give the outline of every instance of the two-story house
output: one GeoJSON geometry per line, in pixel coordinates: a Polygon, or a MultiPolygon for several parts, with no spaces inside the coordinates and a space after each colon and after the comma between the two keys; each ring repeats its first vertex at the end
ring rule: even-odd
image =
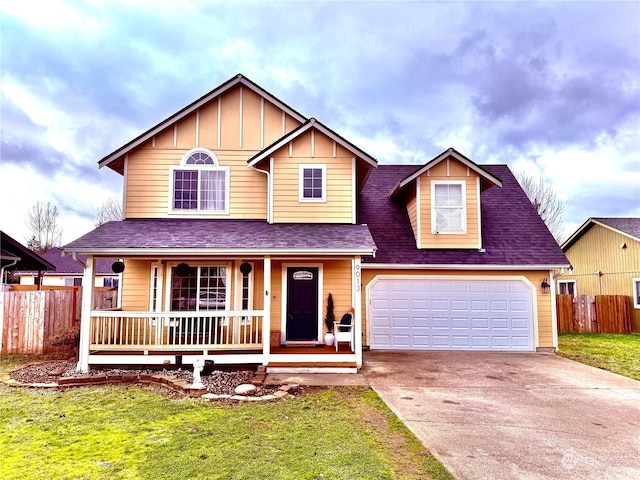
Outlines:
{"type": "Polygon", "coordinates": [[[362,365],[362,349],[428,349],[532,351],[557,347],[553,299],[553,271],[570,265],[506,165],[480,166],[451,148],[424,165],[379,165],[376,159],[314,118],[307,118],[240,74],[100,160],[99,167],[109,167],[124,177],[124,221],[106,223],[63,248],[69,255],[87,254],[83,281],[93,283],[96,258],[119,257],[113,268],[122,274],[122,300],[118,311],[83,311],[79,369],[101,364],[189,364],[199,355],[218,364],[261,364],[272,370],[279,367],[332,367],[353,371],[362,365]],[[355,342],[335,348],[322,347],[328,293],[332,294],[337,318],[353,311],[355,342]]]}

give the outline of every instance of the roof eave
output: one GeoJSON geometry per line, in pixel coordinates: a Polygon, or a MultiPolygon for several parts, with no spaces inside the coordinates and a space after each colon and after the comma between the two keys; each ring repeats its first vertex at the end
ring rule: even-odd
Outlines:
{"type": "Polygon", "coordinates": [[[465,165],[473,170],[480,175],[483,179],[487,180],[497,186],[502,187],[502,181],[498,178],[491,174],[471,160],[458,152],[454,148],[449,148],[428,162],[423,166],[405,178],[397,183],[388,195],[391,199],[405,187],[423,173],[445,159],[449,156],[452,156],[465,165]]]}
{"type": "Polygon", "coordinates": [[[362,263],[362,269],[388,269],[411,270],[422,270],[426,269],[447,270],[489,270],[493,271],[506,270],[510,271],[515,270],[548,270],[562,268],[568,268],[572,267],[569,263],[559,264],[513,265],[487,264],[404,264],[382,263],[362,263]]]}
{"type": "Polygon", "coordinates": [[[352,248],[328,248],[324,247],[312,248],[211,248],[207,249],[187,248],[109,248],[80,247],[76,248],[65,248],[65,252],[69,253],[73,252],[80,254],[93,255],[99,257],[155,256],[231,256],[254,255],[317,255],[324,256],[347,255],[361,255],[374,256],[377,249],[372,247],[352,248]]]}
{"type": "Polygon", "coordinates": [[[352,152],[356,157],[361,159],[373,167],[377,167],[377,160],[351,143],[323,124],[314,118],[311,118],[305,123],[287,134],[249,159],[247,162],[250,167],[255,165],[261,161],[264,160],[291,141],[300,136],[310,129],[314,128],[327,136],[343,147],[352,152]]]}

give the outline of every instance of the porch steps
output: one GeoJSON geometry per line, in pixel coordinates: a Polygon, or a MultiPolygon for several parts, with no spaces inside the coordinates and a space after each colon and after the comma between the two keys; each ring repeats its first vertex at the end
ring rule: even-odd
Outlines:
{"type": "Polygon", "coordinates": [[[297,363],[273,363],[269,363],[269,364],[266,368],[266,373],[271,374],[304,374],[319,373],[334,374],[357,373],[357,368],[355,364],[350,362],[332,363],[320,363],[306,364],[308,365],[297,363]]]}

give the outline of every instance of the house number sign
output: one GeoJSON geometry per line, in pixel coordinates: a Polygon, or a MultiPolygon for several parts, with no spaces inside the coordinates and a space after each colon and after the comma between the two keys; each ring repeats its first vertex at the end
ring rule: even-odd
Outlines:
{"type": "Polygon", "coordinates": [[[359,264],[355,265],[355,291],[359,293],[361,290],[361,267],[359,264]]]}
{"type": "Polygon", "coordinates": [[[313,273],[308,271],[298,271],[293,273],[293,280],[313,280],[313,273]]]}

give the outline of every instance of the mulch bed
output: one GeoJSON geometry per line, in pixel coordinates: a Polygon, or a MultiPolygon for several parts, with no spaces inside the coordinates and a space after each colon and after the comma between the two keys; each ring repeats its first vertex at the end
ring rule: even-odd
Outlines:
{"type": "MultiPolygon", "coordinates": [[[[151,375],[161,375],[181,380],[190,383],[194,382],[192,371],[180,369],[164,369],[160,370],[142,369],[92,369],[87,373],[81,373],[76,371],[77,362],[68,360],[57,360],[31,364],[10,372],[9,377],[24,384],[34,384],[57,383],[60,378],[71,377],[131,375],[137,375],[139,380],[142,374],[151,375]]],[[[227,394],[234,395],[235,388],[242,384],[250,384],[255,377],[255,372],[246,370],[230,371],[219,371],[215,370],[210,375],[201,377],[208,393],[219,395],[227,394]]],[[[278,390],[278,386],[257,385],[256,396],[270,395],[278,390]]]]}

